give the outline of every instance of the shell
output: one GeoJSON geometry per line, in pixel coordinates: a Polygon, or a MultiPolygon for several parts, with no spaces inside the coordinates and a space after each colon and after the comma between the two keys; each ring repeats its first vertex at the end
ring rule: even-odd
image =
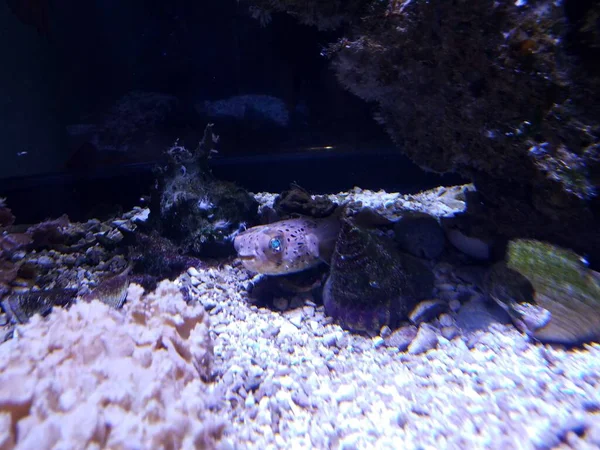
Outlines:
{"type": "Polygon", "coordinates": [[[431,294],[433,286],[433,274],[423,262],[410,255],[401,253],[396,249],[393,241],[375,231],[359,227],[349,218],[344,218],[342,223],[340,232],[331,261],[330,275],[323,290],[323,299],[326,312],[338,321],[343,328],[359,332],[377,332],[383,326],[395,327],[401,320],[406,319],[408,314],[420,299],[424,299],[431,294]]]}

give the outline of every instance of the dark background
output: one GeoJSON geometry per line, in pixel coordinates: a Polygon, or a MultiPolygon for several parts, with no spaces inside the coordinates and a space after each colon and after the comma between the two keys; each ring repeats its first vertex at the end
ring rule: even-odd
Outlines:
{"type": "Polygon", "coordinates": [[[188,146],[196,145],[207,122],[215,122],[215,132],[220,135],[219,153],[212,162],[216,176],[235,181],[250,190],[280,191],[294,181],[314,192],[340,191],[357,185],[363,188],[411,191],[460,180],[444,179],[424,172],[402,157],[372,118],[372,107],[341,89],[320,52],[340,35],[299,25],[291,17],[277,14],[266,28],[248,16],[247,6],[234,0],[205,1],[115,0],[78,1],[53,0],[43,13],[22,7],[31,1],[9,0],[0,2],[0,58],[4,62],[0,77],[0,196],[5,196],[19,221],[32,221],[66,212],[74,219],[83,218],[101,203],[131,206],[139,202],[139,197],[148,192],[153,179],[152,168],[175,139],[188,146]],[[102,124],[116,103],[132,92],[167,95],[175,99],[178,105],[156,124],[140,128],[128,150],[105,151],[85,136],[74,139],[67,131],[75,124],[102,124]],[[288,126],[281,127],[260,116],[237,118],[208,116],[197,105],[243,95],[263,95],[278,99],[291,114],[288,126]]]}

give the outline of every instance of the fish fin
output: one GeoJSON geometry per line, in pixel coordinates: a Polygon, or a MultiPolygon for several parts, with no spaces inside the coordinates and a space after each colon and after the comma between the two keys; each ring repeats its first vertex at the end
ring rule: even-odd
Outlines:
{"type": "Polygon", "coordinates": [[[319,239],[315,248],[319,249],[318,250],[318,255],[315,255],[317,258],[329,264],[334,251],[336,242],[337,240],[337,236],[326,239],[319,239]]]}

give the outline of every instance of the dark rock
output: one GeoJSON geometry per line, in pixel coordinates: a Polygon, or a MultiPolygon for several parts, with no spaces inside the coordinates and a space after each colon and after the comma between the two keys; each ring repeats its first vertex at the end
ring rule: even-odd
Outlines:
{"type": "Polygon", "coordinates": [[[418,213],[405,213],[400,220],[395,223],[394,228],[395,238],[401,249],[419,258],[434,259],[438,258],[444,249],[445,243],[444,233],[438,221],[435,217],[426,214],[418,213]]]}
{"type": "Polygon", "coordinates": [[[341,83],[355,95],[377,106],[375,116],[403,152],[423,168],[443,173],[455,171],[475,182],[480,201],[469,201],[469,213],[508,239],[523,236],[550,241],[600,256],[599,218],[591,212],[597,207],[600,166],[600,72],[596,63],[600,56],[596,23],[598,11],[596,2],[538,3],[523,4],[485,0],[440,4],[433,2],[390,2],[387,11],[374,11],[357,19],[351,32],[329,48],[334,68],[341,83]]]}
{"type": "Polygon", "coordinates": [[[290,190],[283,192],[277,196],[274,202],[274,210],[279,217],[286,217],[295,214],[306,215],[311,217],[320,218],[330,216],[338,205],[325,196],[317,196],[313,199],[310,194],[299,186],[294,184],[290,190]]]}
{"type": "Polygon", "coordinates": [[[418,325],[423,322],[429,321],[435,318],[448,309],[448,305],[444,302],[439,300],[424,300],[417,304],[414,308],[409,315],[409,319],[414,325],[418,325]]]}
{"type": "Polygon", "coordinates": [[[15,294],[9,295],[3,299],[1,303],[4,310],[10,317],[13,323],[25,323],[35,314],[40,314],[43,316],[49,314],[54,306],[60,306],[65,307],[70,305],[75,299],[77,292],[75,289],[58,289],[30,292],[22,294],[15,294]]]}

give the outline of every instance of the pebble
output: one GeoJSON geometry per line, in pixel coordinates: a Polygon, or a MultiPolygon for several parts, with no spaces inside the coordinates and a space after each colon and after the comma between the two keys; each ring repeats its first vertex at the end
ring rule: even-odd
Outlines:
{"type": "Polygon", "coordinates": [[[430,321],[447,309],[447,303],[435,299],[433,300],[426,300],[422,301],[413,309],[409,315],[409,319],[414,325],[418,325],[423,322],[430,321]]]}
{"type": "Polygon", "coordinates": [[[444,326],[446,327],[442,327],[440,331],[442,336],[446,339],[451,340],[460,335],[460,330],[454,326],[444,326]]]}
{"type": "Polygon", "coordinates": [[[417,327],[410,325],[406,325],[392,332],[389,337],[385,339],[385,344],[389,347],[394,347],[402,352],[406,350],[414,340],[418,333],[417,327]]]}
{"type": "Polygon", "coordinates": [[[408,347],[408,354],[420,354],[432,349],[436,347],[438,343],[438,337],[436,333],[432,327],[431,327],[424,324],[420,326],[416,336],[408,347]]]}
{"type": "Polygon", "coordinates": [[[300,328],[302,324],[304,317],[304,311],[301,309],[293,309],[295,310],[288,311],[284,314],[285,316],[290,322],[291,323],[298,328],[300,328]]]}
{"type": "Polygon", "coordinates": [[[323,336],[322,341],[325,346],[330,347],[337,345],[338,333],[332,332],[323,336]]]}
{"type": "Polygon", "coordinates": [[[346,401],[351,401],[355,399],[356,393],[356,388],[352,385],[342,385],[335,393],[334,398],[338,403],[346,401]]]}
{"type": "Polygon", "coordinates": [[[461,306],[460,300],[454,299],[450,301],[449,301],[448,305],[450,310],[454,312],[456,312],[460,310],[461,306]]]}
{"type": "Polygon", "coordinates": [[[48,256],[42,255],[37,259],[36,263],[40,266],[46,268],[54,267],[56,263],[53,259],[48,256]]]}
{"type": "Polygon", "coordinates": [[[439,317],[439,322],[442,327],[448,327],[454,325],[454,319],[448,314],[441,314],[439,317]]]}

